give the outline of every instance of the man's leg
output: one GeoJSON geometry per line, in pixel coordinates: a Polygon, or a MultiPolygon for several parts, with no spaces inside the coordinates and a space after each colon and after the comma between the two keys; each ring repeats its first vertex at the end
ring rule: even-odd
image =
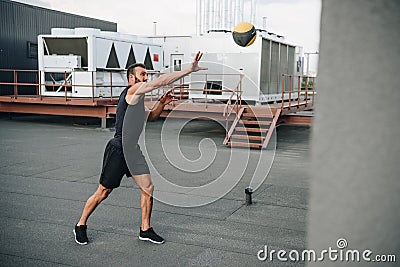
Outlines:
{"type": "Polygon", "coordinates": [[[150,221],[153,203],[153,197],[152,197],[154,189],[154,186],[151,180],[150,174],[144,174],[142,175],[137,175],[133,176],[135,181],[141,189],[141,192],[140,203],[142,215],[141,230],[144,231],[148,230],[151,226],[150,225],[150,221]]]}
{"type": "Polygon", "coordinates": [[[140,206],[141,204],[142,218],[141,227],[139,235],[139,239],[152,242],[158,244],[164,243],[164,239],[160,236],[156,234],[150,224],[150,221],[153,204],[153,196],[154,186],[151,180],[150,174],[145,174],[141,175],[135,175],[134,178],[137,183],[141,189],[140,206]]]}
{"type": "Polygon", "coordinates": [[[75,238],[76,243],[81,244],[79,245],[84,245],[88,244],[89,241],[87,235],[87,228],[86,223],[89,217],[98,205],[111,193],[112,189],[108,189],[103,186],[100,184],[98,188],[95,193],[91,196],[89,198],[86,203],[80,219],[76,225],[73,231],[75,238]]]}
{"type": "Polygon", "coordinates": [[[77,226],[86,225],[87,221],[89,217],[95,209],[102,201],[108,197],[108,196],[112,191],[112,189],[108,189],[103,186],[103,185],[99,184],[99,186],[95,193],[91,196],[88,199],[83,210],[81,217],[77,224],[77,226]]]}

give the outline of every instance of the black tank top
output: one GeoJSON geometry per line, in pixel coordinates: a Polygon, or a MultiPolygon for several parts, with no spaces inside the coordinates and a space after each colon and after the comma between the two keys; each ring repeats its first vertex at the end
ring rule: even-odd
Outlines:
{"type": "Polygon", "coordinates": [[[120,95],[117,107],[116,114],[116,120],[115,127],[116,131],[113,139],[114,139],[112,143],[117,146],[122,147],[122,134],[123,124],[128,106],[130,106],[130,113],[129,120],[134,121],[134,129],[130,130],[129,139],[130,143],[134,142],[137,143],[140,135],[143,129],[145,117],[144,95],[141,96],[139,102],[134,105],[129,105],[126,101],[125,97],[130,86],[129,86],[124,89],[120,95]]]}

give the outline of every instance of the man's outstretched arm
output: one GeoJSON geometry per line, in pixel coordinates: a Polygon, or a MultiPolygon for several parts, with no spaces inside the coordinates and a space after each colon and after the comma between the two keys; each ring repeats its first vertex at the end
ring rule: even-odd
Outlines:
{"type": "Polygon", "coordinates": [[[174,82],[193,72],[196,72],[200,70],[204,70],[208,69],[198,66],[199,61],[202,57],[202,53],[199,51],[196,55],[190,67],[184,70],[161,75],[161,76],[153,81],[146,83],[142,84],[135,92],[136,95],[139,95],[144,94],[158,88],[162,86],[165,86],[174,82]]]}

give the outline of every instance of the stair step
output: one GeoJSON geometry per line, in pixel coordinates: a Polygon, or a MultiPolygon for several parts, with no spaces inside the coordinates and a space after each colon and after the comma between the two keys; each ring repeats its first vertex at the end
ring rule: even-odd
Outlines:
{"type": "Polygon", "coordinates": [[[228,146],[235,147],[244,147],[257,148],[261,148],[262,144],[251,143],[237,142],[228,142],[228,146]]]}
{"type": "Polygon", "coordinates": [[[256,128],[240,127],[236,127],[235,130],[238,131],[247,132],[251,132],[262,133],[267,131],[269,129],[260,128],[256,128]]]}
{"type": "Polygon", "coordinates": [[[264,138],[261,136],[257,136],[245,135],[241,135],[233,134],[231,137],[231,139],[239,139],[250,140],[259,141],[263,141],[264,138]]]}
{"type": "Polygon", "coordinates": [[[266,118],[273,118],[273,114],[272,114],[268,112],[262,111],[246,110],[245,110],[242,115],[244,117],[249,117],[266,118]]]}
{"type": "Polygon", "coordinates": [[[271,121],[267,121],[253,120],[240,120],[239,122],[243,123],[241,124],[254,125],[270,125],[271,123],[271,121]]]}

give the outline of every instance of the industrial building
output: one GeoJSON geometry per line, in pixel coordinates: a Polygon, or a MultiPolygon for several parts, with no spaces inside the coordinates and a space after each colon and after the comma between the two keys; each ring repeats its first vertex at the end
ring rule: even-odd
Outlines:
{"type": "MultiPolygon", "coordinates": [[[[38,35],[43,34],[50,34],[52,28],[96,28],[105,31],[117,32],[117,23],[77,15],[44,8],[7,0],[0,0],[0,69],[38,70],[38,35]]],[[[35,78],[33,74],[25,73],[18,76],[19,81],[24,82],[35,82],[35,78]]],[[[0,81],[12,81],[14,77],[12,73],[0,72],[0,81]]],[[[0,95],[7,95],[13,92],[12,86],[2,86],[0,89],[0,95]]],[[[19,87],[19,94],[33,94],[32,87],[19,87]]]]}
{"type": "Polygon", "coordinates": [[[160,73],[164,67],[162,54],[163,50],[161,45],[154,44],[152,39],[132,35],[106,31],[90,28],[77,28],[73,29],[61,28],[53,28],[50,35],[38,35],[38,48],[39,76],[40,82],[39,95],[47,96],[90,97],[118,97],[127,84],[126,69],[132,64],[138,62],[144,63],[148,71],[160,73]]]}
{"type": "MultiPolygon", "coordinates": [[[[300,111],[312,109],[314,100],[314,87],[309,87],[308,77],[302,77],[303,52],[300,46],[285,42],[283,37],[269,32],[265,29],[258,29],[257,38],[250,47],[239,47],[233,40],[228,28],[243,19],[243,0],[237,0],[228,5],[228,1],[198,1],[197,11],[198,33],[192,36],[139,36],[117,33],[115,23],[88,18],[4,0],[0,0],[2,16],[0,83],[0,112],[11,112],[93,117],[101,118],[102,127],[106,127],[108,118],[114,118],[119,95],[126,84],[126,67],[134,62],[144,62],[153,78],[163,73],[182,69],[184,64],[190,62],[197,51],[203,51],[202,65],[209,69],[184,78],[172,85],[178,101],[166,106],[161,116],[193,119],[198,118],[225,121],[227,133],[224,143],[229,146],[243,146],[255,148],[266,148],[277,124],[294,120],[286,115],[300,111]],[[15,20],[16,16],[24,19],[15,20]]],[[[146,95],[146,106],[151,108],[162,92],[172,88],[162,88],[146,95]]],[[[251,14],[255,14],[254,0],[251,14]]],[[[308,117],[305,122],[310,123],[308,117]]]]}

